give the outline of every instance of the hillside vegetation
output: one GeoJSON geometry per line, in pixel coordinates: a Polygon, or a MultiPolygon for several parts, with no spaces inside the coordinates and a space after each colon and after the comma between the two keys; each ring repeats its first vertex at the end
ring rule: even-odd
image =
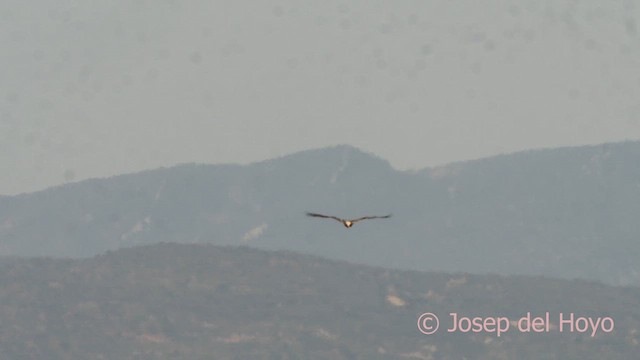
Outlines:
{"type": "Polygon", "coordinates": [[[629,360],[638,355],[640,336],[640,289],[611,287],[593,283],[529,277],[508,277],[398,271],[337,262],[285,252],[268,252],[245,248],[196,245],[162,244],[121,250],[89,259],[4,259],[0,261],[0,347],[4,359],[316,359],[495,359],[629,360]],[[553,314],[574,312],[578,317],[611,317],[616,322],[612,333],[558,333],[555,315],[551,319],[552,332],[537,334],[508,331],[499,337],[494,333],[448,333],[442,329],[452,327],[447,314],[454,312],[468,316],[504,316],[516,319],[529,312],[541,315],[548,311],[553,314]],[[441,331],[431,336],[421,334],[416,327],[418,315],[430,311],[441,317],[441,331]]]}

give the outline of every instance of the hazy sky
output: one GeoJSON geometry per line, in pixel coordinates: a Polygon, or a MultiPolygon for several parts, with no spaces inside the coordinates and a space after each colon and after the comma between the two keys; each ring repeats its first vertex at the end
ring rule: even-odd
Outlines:
{"type": "Polygon", "coordinates": [[[389,160],[398,169],[416,168],[524,149],[594,143],[640,138],[640,4],[634,1],[537,1],[313,1],[176,1],[41,1],[3,0],[0,9],[0,195],[37,190],[69,180],[111,175],[186,162],[252,162],[301,150],[344,143],[354,145],[389,160]]]}

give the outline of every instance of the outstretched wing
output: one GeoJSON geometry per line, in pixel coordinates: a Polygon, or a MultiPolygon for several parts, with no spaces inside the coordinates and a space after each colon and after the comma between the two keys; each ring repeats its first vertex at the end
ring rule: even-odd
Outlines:
{"type": "Polygon", "coordinates": [[[391,214],[387,214],[389,215],[381,216],[366,216],[359,218],[351,220],[349,220],[353,223],[355,223],[359,221],[370,219],[384,219],[389,218],[393,215],[391,214]]]}
{"type": "Polygon", "coordinates": [[[329,216],[316,213],[313,213],[307,212],[306,215],[312,217],[327,218],[336,220],[340,222],[344,222],[342,221],[344,220],[334,216],[329,216]]]}

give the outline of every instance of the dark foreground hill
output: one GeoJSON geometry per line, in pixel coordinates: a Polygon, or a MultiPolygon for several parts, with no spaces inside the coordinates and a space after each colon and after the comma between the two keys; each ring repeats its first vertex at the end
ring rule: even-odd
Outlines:
{"type": "Polygon", "coordinates": [[[0,264],[0,350],[3,359],[355,359],[498,359],[627,360],[636,358],[640,347],[640,289],[611,287],[594,283],[529,277],[510,277],[397,271],[331,261],[314,257],[283,252],[268,252],[246,248],[193,245],[161,244],[117,251],[89,259],[1,259],[0,264]],[[466,316],[503,316],[515,321],[530,312],[535,316],[550,312],[550,333],[522,333],[512,328],[498,337],[495,332],[448,333],[450,312],[466,316]],[[559,312],[580,317],[610,317],[616,323],[612,332],[598,331],[593,338],[590,332],[559,331],[559,312]],[[441,330],[434,335],[424,335],[417,330],[417,318],[427,311],[441,317],[441,330]]]}
{"type": "Polygon", "coordinates": [[[522,152],[413,172],[396,171],[385,161],[347,146],[308,151],[250,165],[185,165],[104,179],[88,180],[31,194],[0,198],[0,253],[8,255],[75,257],[91,256],[109,250],[164,241],[191,243],[240,244],[266,249],[284,249],[366,264],[405,269],[539,275],[567,278],[595,279],[613,284],[640,284],[640,141],[614,144],[522,152]],[[360,223],[347,231],[337,222],[305,218],[304,211],[313,211],[346,217],[393,212],[393,218],[360,223]]]}

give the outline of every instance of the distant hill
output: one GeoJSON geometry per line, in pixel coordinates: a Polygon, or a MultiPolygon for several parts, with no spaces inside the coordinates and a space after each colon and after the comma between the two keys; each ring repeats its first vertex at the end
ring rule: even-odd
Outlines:
{"type": "Polygon", "coordinates": [[[540,278],[396,271],[332,261],[285,252],[268,252],[247,248],[200,245],[162,244],[121,250],[89,259],[0,259],[0,348],[7,359],[310,359],[499,359],[628,360],[637,356],[640,337],[640,289],[611,287],[595,283],[540,278]],[[550,333],[529,334],[510,329],[499,337],[494,333],[449,333],[451,311],[467,316],[504,316],[516,320],[530,312],[536,315],[574,312],[576,317],[610,317],[616,322],[612,333],[599,332],[593,337],[584,333],[559,332],[556,316],[550,316],[550,333]],[[417,319],[424,312],[431,312],[441,317],[441,331],[429,336],[418,332],[417,319]]]}
{"type": "Polygon", "coordinates": [[[69,257],[86,257],[118,248],[159,242],[202,243],[245,245],[265,249],[284,249],[358,263],[406,269],[508,274],[525,274],[598,280],[613,284],[640,284],[640,160],[640,141],[592,146],[530,151],[409,172],[396,171],[384,160],[349,146],[311,150],[245,166],[233,165],[185,165],[69,184],[35,193],[0,198],[0,254],[9,255],[69,257]],[[304,211],[324,212],[346,217],[394,212],[392,219],[359,223],[348,231],[335,221],[305,218],[304,211]]]}

